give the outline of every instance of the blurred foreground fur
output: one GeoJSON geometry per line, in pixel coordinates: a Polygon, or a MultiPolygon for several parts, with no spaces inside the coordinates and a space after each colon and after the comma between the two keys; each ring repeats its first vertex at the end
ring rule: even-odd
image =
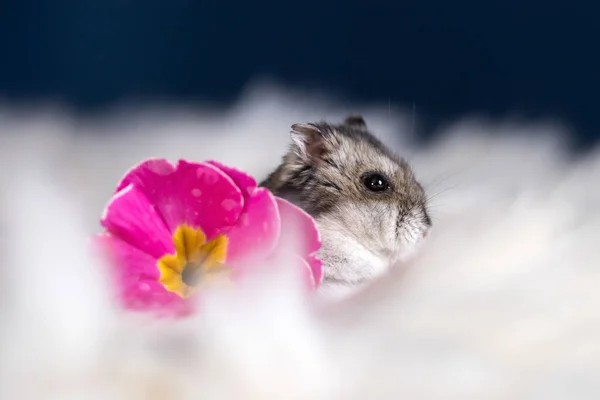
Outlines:
{"type": "Polygon", "coordinates": [[[409,124],[397,115],[389,117],[387,107],[343,107],[332,102],[269,90],[256,90],[227,113],[175,110],[135,112],[93,121],[78,120],[58,112],[20,113],[0,109],[1,198],[0,243],[4,256],[0,289],[0,399],[11,399],[454,399],[600,399],[600,260],[597,233],[600,228],[600,152],[574,159],[563,151],[558,130],[554,127],[468,121],[448,128],[437,141],[424,148],[416,147],[405,133],[409,124]],[[410,161],[433,199],[434,230],[421,254],[408,268],[376,283],[356,297],[337,304],[310,304],[284,276],[257,277],[238,293],[211,293],[205,314],[181,323],[165,324],[122,313],[112,307],[99,261],[90,259],[83,249],[85,236],[98,230],[97,220],[119,177],[132,165],[146,157],[217,159],[246,169],[260,179],[277,163],[288,141],[289,126],[294,122],[341,118],[348,112],[362,112],[374,131],[410,161]]]}

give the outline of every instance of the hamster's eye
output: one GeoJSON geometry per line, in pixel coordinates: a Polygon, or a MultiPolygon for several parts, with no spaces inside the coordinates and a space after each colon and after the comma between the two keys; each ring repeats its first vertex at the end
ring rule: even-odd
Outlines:
{"type": "Polygon", "coordinates": [[[387,180],[383,175],[376,173],[371,173],[363,176],[363,183],[368,190],[375,192],[381,192],[386,190],[389,188],[389,184],[387,180]]]}

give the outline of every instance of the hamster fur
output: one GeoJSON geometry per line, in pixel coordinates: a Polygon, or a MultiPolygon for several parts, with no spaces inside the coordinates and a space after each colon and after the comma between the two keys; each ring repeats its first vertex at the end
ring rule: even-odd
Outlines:
{"type": "Polygon", "coordinates": [[[352,114],[340,124],[330,124],[325,122],[294,124],[291,129],[292,142],[280,165],[260,184],[275,194],[301,207],[315,219],[321,233],[322,245],[318,255],[324,262],[324,278],[321,291],[334,295],[342,295],[352,291],[380,276],[412,253],[431,229],[431,220],[428,214],[425,191],[415,177],[407,162],[392,152],[369,131],[363,118],[352,114]]]}

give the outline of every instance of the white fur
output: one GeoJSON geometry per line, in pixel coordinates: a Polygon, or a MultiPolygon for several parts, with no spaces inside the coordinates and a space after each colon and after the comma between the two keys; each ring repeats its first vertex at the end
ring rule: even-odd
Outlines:
{"type": "Polygon", "coordinates": [[[326,280],[324,289],[332,294],[353,293],[365,284],[387,273],[394,267],[400,267],[411,259],[420,246],[427,227],[423,222],[420,210],[414,210],[405,216],[403,225],[399,236],[396,231],[396,222],[399,210],[387,204],[350,204],[348,201],[332,212],[317,217],[317,223],[322,234],[322,247],[319,253],[326,266],[325,273],[326,280]],[[378,216],[384,222],[379,226],[371,226],[378,216]]]}
{"type": "Polygon", "coordinates": [[[404,136],[392,139],[403,128],[401,116],[389,120],[387,107],[336,107],[334,103],[269,90],[252,92],[233,109],[216,115],[189,109],[154,109],[75,124],[70,116],[53,111],[24,113],[0,109],[1,194],[0,245],[5,254],[0,282],[0,399],[367,399],[600,399],[600,278],[597,231],[600,227],[600,153],[570,160],[563,151],[556,127],[472,120],[450,125],[439,140],[420,150],[404,136]],[[204,316],[178,324],[153,323],[112,309],[100,270],[81,250],[78,238],[98,229],[97,220],[119,177],[132,165],[149,156],[196,159],[215,158],[261,175],[275,165],[287,145],[289,126],[298,121],[341,118],[349,112],[363,112],[369,125],[408,158],[433,197],[434,230],[407,274],[392,274],[340,304],[308,304],[286,279],[262,277],[239,293],[215,293],[204,316]]]}

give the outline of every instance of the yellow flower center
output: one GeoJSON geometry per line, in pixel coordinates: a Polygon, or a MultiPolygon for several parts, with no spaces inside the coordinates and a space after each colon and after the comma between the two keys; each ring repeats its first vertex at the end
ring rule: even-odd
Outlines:
{"type": "Polygon", "coordinates": [[[206,243],[206,237],[201,229],[195,229],[187,225],[180,225],[173,236],[173,242],[175,246],[176,254],[168,254],[158,260],[158,268],[160,272],[159,280],[169,292],[173,292],[184,298],[188,297],[204,285],[220,281],[226,281],[231,271],[224,263],[226,256],[228,239],[222,235],[206,243]]]}

